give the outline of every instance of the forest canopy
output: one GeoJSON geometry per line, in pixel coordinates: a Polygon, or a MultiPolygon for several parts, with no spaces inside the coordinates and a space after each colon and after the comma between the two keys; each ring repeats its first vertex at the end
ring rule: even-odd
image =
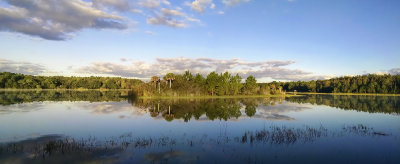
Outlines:
{"type": "Polygon", "coordinates": [[[117,77],[74,77],[52,76],[36,76],[19,74],[7,72],[0,73],[0,88],[13,89],[129,89],[134,91],[139,96],[209,96],[244,95],[258,95],[281,94],[294,91],[301,92],[332,93],[373,93],[396,94],[400,94],[400,75],[377,75],[373,74],[365,75],[339,77],[326,80],[299,81],[289,82],[282,82],[258,83],[255,77],[251,75],[244,79],[238,74],[232,74],[228,72],[221,73],[211,72],[204,76],[201,74],[192,74],[189,70],[181,74],[168,73],[162,77],[154,76],[148,82],[144,82],[138,79],[132,79],[117,77]]]}

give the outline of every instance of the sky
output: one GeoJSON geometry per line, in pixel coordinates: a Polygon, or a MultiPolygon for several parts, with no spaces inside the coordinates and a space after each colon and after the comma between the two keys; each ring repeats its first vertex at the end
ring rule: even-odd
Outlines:
{"type": "Polygon", "coordinates": [[[359,75],[371,73],[382,74],[400,74],[400,1],[396,0],[185,0],[12,0],[0,0],[0,72],[4,71],[34,75],[91,76],[115,76],[146,79],[154,75],[161,76],[169,72],[180,73],[189,70],[194,73],[206,74],[212,71],[238,73],[243,77],[254,75],[260,82],[309,80],[324,79],[335,77],[359,75]]]}

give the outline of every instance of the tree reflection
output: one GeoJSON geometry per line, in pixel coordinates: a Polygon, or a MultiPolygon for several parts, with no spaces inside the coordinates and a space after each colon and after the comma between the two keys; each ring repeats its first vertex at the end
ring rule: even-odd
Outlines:
{"type": "Polygon", "coordinates": [[[142,109],[149,111],[151,117],[158,117],[161,115],[165,120],[170,121],[174,119],[181,119],[187,122],[193,118],[198,121],[202,116],[206,116],[210,120],[228,120],[234,118],[236,119],[243,115],[242,114],[241,110],[244,106],[245,110],[245,113],[250,117],[254,116],[257,108],[259,104],[266,105],[273,105],[275,101],[279,101],[278,99],[274,99],[268,98],[267,99],[261,98],[239,99],[232,98],[230,99],[156,99],[142,99],[130,100],[129,102],[133,105],[142,109]]]}
{"type": "Polygon", "coordinates": [[[286,101],[300,103],[307,103],[321,105],[325,105],[342,109],[347,110],[353,110],[365,112],[376,113],[387,113],[392,114],[390,113],[399,114],[400,112],[400,97],[396,96],[378,96],[356,95],[306,95],[298,97],[290,97],[286,98],[286,101]]]}
{"type": "Polygon", "coordinates": [[[93,102],[116,101],[123,101],[127,100],[130,95],[128,91],[64,91],[50,90],[48,91],[0,91],[0,105],[7,105],[25,103],[30,102],[53,101],[85,101],[93,102]]]}

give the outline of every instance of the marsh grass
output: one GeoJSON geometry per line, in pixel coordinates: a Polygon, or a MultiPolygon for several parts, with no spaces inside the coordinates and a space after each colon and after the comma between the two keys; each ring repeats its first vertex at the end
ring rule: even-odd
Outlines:
{"type": "Polygon", "coordinates": [[[34,139],[30,139],[12,143],[0,144],[0,163],[5,162],[1,159],[14,158],[21,158],[28,163],[51,163],[58,160],[63,159],[73,160],[113,158],[126,151],[133,151],[141,149],[159,149],[166,148],[172,150],[181,147],[201,147],[204,145],[225,146],[235,143],[253,145],[292,145],[298,143],[311,143],[323,137],[339,137],[356,135],[364,137],[379,136],[383,137],[390,136],[390,134],[376,131],[372,128],[359,123],[358,125],[343,126],[339,131],[330,131],[326,128],[322,126],[316,128],[307,126],[300,127],[296,128],[283,126],[272,126],[256,131],[249,131],[240,136],[232,137],[226,135],[217,137],[217,139],[209,138],[205,135],[199,138],[195,136],[191,137],[184,136],[178,139],[164,136],[158,137],[133,137],[131,132],[124,134],[118,137],[114,137],[104,140],[100,140],[94,137],[89,137],[85,139],[76,139],[69,137],[55,136],[45,136],[34,139]]]}

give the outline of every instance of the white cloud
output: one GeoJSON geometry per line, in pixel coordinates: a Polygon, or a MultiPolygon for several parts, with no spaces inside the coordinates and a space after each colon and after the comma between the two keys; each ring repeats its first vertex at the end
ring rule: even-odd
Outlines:
{"type": "Polygon", "coordinates": [[[211,9],[214,9],[215,8],[215,4],[213,2],[210,6],[211,9]]]}
{"type": "MultiPolygon", "coordinates": [[[[197,24],[202,25],[201,21],[186,13],[179,5],[185,5],[190,7],[195,12],[202,13],[209,9],[217,9],[212,0],[199,0],[185,1],[184,4],[173,4],[167,0],[73,0],[1,0],[0,11],[0,31],[23,34],[29,36],[50,40],[65,40],[73,38],[79,32],[85,29],[106,29],[123,30],[126,32],[132,31],[138,23],[131,18],[129,14],[140,13],[138,15],[146,17],[146,23],[152,25],[161,25],[176,28],[181,28],[188,27],[193,22],[197,22],[197,24]]],[[[223,0],[224,5],[234,5],[242,2],[246,2],[249,0],[223,0]]],[[[218,14],[225,14],[221,10],[218,14]]]]}
{"type": "Polygon", "coordinates": [[[111,8],[109,7],[122,11],[127,11],[131,9],[131,5],[129,1],[127,0],[94,0],[92,1],[94,6],[99,8],[111,8]]]}
{"type": "Polygon", "coordinates": [[[161,7],[161,1],[159,0],[143,0],[139,2],[139,6],[140,5],[147,8],[157,8],[161,7]]]}
{"type": "Polygon", "coordinates": [[[93,3],[86,2],[79,0],[60,0],[56,1],[52,0],[39,0],[35,1],[27,0],[5,0],[9,5],[9,7],[0,7],[0,31],[6,31],[22,33],[28,35],[42,37],[40,38],[51,40],[64,40],[72,37],[74,33],[86,28],[101,29],[125,29],[128,27],[124,22],[124,18],[116,14],[103,11],[95,7],[93,3]]]}
{"type": "Polygon", "coordinates": [[[202,13],[206,10],[206,8],[210,6],[211,8],[213,4],[212,1],[213,0],[195,0],[191,3],[190,7],[191,5],[191,9],[197,12],[202,13]]]}
{"type": "Polygon", "coordinates": [[[162,8],[161,11],[163,14],[163,15],[170,16],[186,16],[186,14],[177,10],[168,9],[164,8],[162,8]]]}
{"type": "Polygon", "coordinates": [[[43,65],[31,63],[29,62],[16,62],[11,60],[1,59],[0,57],[0,72],[6,72],[19,73],[33,75],[37,75],[46,71],[45,67],[43,65]]]}
{"type": "Polygon", "coordinates": [[[130,11],[134,13],[142,13],[143,11],[139,9],[131,9],[130,11]]]}
{"type": "Polygon", "coordinates": [[[249,0],[222,0],[222,3],[226,5],[227,6],[233,6],[237,5],[241,3],[245,3],[251,1],[249,0]]]}
{"type": "Polygon", "coordinates": [[[388,73],[392,75],[400,75],[400,68],[393,68],[389,70],[388,69],[388,73]]]}
{"type": "Polygon", "coordinates": [[[153,25],[164,25],[176,28],[182,28],[186,27],[186,24],[182,21],[177,20],[173,19],[160,15],[158,16],[152,17],[147,19],[147,23],[153,25]]]}
{"type": "Polygon", "coordinates": [[[223,11],[218,11],[218,14],[222,15],[226,13],[223,11]]]}
{"type": "Polygon", "coordinates": [[[91,74],[102,74],[127,77],[148,78],[154,75],[164,75],[169,72],[178,73],[183,73],[186,69],[196,73],[206,74],[212,71],[223,72],[228,71],[232,73],[238,73],[243,76],[253,75],[259,78],[270,78],[276,80],[300,80],[323,79],[328,78],[325,76],[318,76],[308,72],[296,69],[289,69],[284,67],[294,63],[294,61],[273,61],[249,62],[238,59],[233,59],[225,60],[209,58],[158,58],[152,63],[148,63],[139,61],[128,64],[124,64],[108,62],[95,62],[88,66],[82,67],[77,70],[78,73],[91,74]]]}
{"type": "Polygon", "coordinates": [[[171,3],[170,2],[166,0],[162,0],[162,3],[166,5],[171,5],[171,3]]]}
{"type": "Polygon", "coordinates": [[[169,9],[165,8],[161,8],[161,13],[156,13],[155,16],[153,16],[147,19],[147,23],[149,24],[156,25],[164,25],[176,28],[183,28],[188,26],[188,25],[187,21],[192,22],[200,22],[200,20],[193,18],[192,18],[188,16],[184,13],[178,10],[169,9]]]}

